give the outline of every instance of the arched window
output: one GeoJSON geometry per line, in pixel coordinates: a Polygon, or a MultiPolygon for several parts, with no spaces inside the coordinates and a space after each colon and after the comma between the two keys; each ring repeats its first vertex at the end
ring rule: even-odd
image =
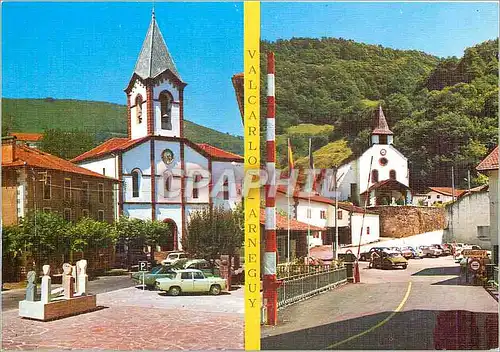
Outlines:
{"type": "Polygon", "coordinates": [[[396,180],[396,171],[394,170],[390,170],[389,175],[390,179],[395,180],[396,180]]]}
{"type": "Polygon", "coordinates": [[[162,91],[159,96],[161,111],[161,127],[162,129],[171,130],[172,128],[171,114],[173,98],[171,94],[167,91],[162,91]]]}
{"type": "Polygon", "coordinates": [[[136,109],[136,113],[137,123],[139,123],[139,125],[142,121],[142,107],[143,99],[141,95],[139,93],[136,97],[135,101],[136,109]]]}
{"type": "Polygon", "coordinates": [[[373,171],[372,169],[371,176],[371,182],[375,183],[378,182],[379,178],[378,170],[374,169],[373,171]]]}
{"type": "Polygon", "coordinates": [[[139,197],[140,176],[140,174],[139,170],[133,170],[132,173],[132,197],[139,197]]]}
{"type": "Polygon", "coordinates": [[[168,193],[171,192],[172,188],[172,179],[173,177],[171,173],[167,172],[164,176],[164,183],[165,197],[168,197],[168,193]]]}

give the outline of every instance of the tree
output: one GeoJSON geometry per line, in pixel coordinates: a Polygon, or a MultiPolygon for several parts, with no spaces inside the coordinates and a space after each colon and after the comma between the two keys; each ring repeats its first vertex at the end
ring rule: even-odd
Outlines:
{"type": "Polygon", "coordinates": [[[60,129],[49,129],[44,131],[43,137],[41,141],[40,149],[46,152],[65,159],[71,159],[91,149],[96,146],[96,141],[93,135],[87,132],[78,130],[68,131],[64,131],[60,129]]]}
{"type": "Polygon", "coordinates": [[[187,234],[182,241],[183,248],[189,253],[205,259],[209,261],[213,264],[221,255],[226,254],[233,256],[237,249],[243,244],[244,222],[243,220],[244,216],[241,204],[236,210],[225,209],[221,206],[211,207],[205,207],[191,214],[188,226],[187,234]]]}
{"type": "Polygon", "coordinates": [[[20,221],[21,235],[21,239],[24,243],[27,250],[30,251],[35,259],[37,269],[41,270],[42,261],[48,261],[52,257],[56,255],[64,255],[67,249],[67,245],[65,240],[70,229],[70,225],[60,214],[53,212],[48,212],[39,211],[35,212],[30,212],[20,221]]]}
{"type": "Polygon", "coordinates": [[[112,225],[105,222],[98,221],[88,218],[83,218],[74,225],[70,230],[67,237],[68,237],[70,248],[73,251],[84,252],[97,250],[99,248],[107,248],[115,244],[116,240],[116,232],[112,225]]]}

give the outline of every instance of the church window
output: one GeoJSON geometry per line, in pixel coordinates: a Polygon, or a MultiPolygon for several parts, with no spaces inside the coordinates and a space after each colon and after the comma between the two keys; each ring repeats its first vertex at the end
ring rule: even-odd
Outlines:
{"type": "Polygon", "coordinates": [[[136,97],[135,103],[136,107],[136,113],[137,123],[139,123],[139,125],[142,121],[142,107],[143,99],[141,95],[139,93],[136,97]]]}
{"type": "Polygon", "coordinates": [[[224,180],[223,187],[223,199],[225,200],[229,200],[229,193],[228,178],[226,175],[224,180]]]}
{"type": "Polygon", "coordinates": [[[379,159],[379,163],[382,167],[383,166],[387,165],[388,161],[388,159],[384,157],[383,157],[379,159]]]}
{"type": "Polygon", "coordinates": [[[132,170],[132,197],[139,197],[139,185],[140,175],[138,170],[134,170],[133,172],[132,170]]]}
{"type": "Polygon", "coordinates": [[[371,175],[371,181],[374,183],[378,182],[379,178],[378,170],[374,169],[376,170],[372,170],[371,175]]]}
{"type": "Polygon", "coordinates": [[[194,176],[193,193],[193,199],[198,199],[199,197],[199,193],[198,184],[200,183],[201,179],[201,175],[197,173],[194,176]]]}
{"type": "Polygon", "coordinates": [[[162,91],[159,96],[161,111],[161,127],[162,129],[171,130],[172,128],[171,114],[173,97],[172,96],[168,91],[162,91]]]}
{"type": "Polygon", "coordinates": [[[388,140],[387,135],[379,135],[379,144],[387,144],[388,140]]]}
{"type": "Polygon", "coordinates": [[[164,181],[165,185],[165,192],[166,194],[170,192],[172,189],[172,175],[170,174],[166,174],[165,177],[164,181]]]}
{"type": "Polygon", "coordinates": [[[390,179],[395,180],[396,180],[396,171],[394,170],[390,170],[389,175],[390,179]]]}

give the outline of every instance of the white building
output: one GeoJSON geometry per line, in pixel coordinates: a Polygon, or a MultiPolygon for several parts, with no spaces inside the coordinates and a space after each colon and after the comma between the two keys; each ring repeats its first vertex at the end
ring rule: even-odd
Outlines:
{"type": "Polygon", "coordinates": [[[498,265],[498,245],[499,225],[498,218],[499,214],[498,209],[498,203],[499,199],[498,186],[499,181],[498,177],[499,165],[498,161],[499,157],[499,151],[498,146],[475,168],[479,171],[487,175],[489,179],[489,196],[490,222],[489,233],[491,244],[493,248],[493,259],[495,264],[498,265]]]}
{"type": "Polygon", "coordinates": [[[338,211],[336,211],[334,200],[315,194],[310,195],[305,192],[295,192],[293,196],[287,197],[286,188],[280,187],[276,195],[276,204],[277,210],[286,213],[287,209],[292,219],[317,227],[323,228],[327,231],[317,231],[309,236],[308,242],[310,247],[331,244],[335,235],[335,216],[337,216],[337,225],[339,229],[339,245],[358,245],[360,238],[362,244],[378,241],[380,236],[379,215],[370,211],[366,211],[363,223],[363,218],[364,209],[358,207],[346,202],[338,202],[338,211]],[[361,235],[361,227],[363,225],[363,232],[361,235]]]}
{"type": "Polygon", "coordinates": [[[454,242],[480,245],[484,249],[491,249],[491,243],[489,231],[490,221],[489,196],[488,186],[473,187],[470,192],[464,193],[453,202],[446,206],[446,212],[447,226],[444,232],[444,241],[449,242],[454,242]]]}
{"type": "Polygon", "coordinates": [[[397,202],[407,204],[411,203],[411,193],[409,187],[409,176],[408,161],[406,157],[393,146],[394,134],[389,128],[381,106],[375,116],[374,127],[371,134],[371,146],[359,157],[339,167],[337,173],[339,196],[341,200],[349,200],[356,204],[364,204],[365,196],[369,197],[369,205],[388,205],[397,202]]]}
{"type": "Polygon", "coordinates": [[[121,183],[119,190],[117,209],[117,216],[121,214],[134,218],[159,220],[171,223],[174,228],[174,238],[173,249],[181,249],[181,238],[185,235],[187,222],[191,213],[207,205],[220,204],[226,207],[234,207],[241,199],[241,187],[243,176],[243,157],[206,144],[196,144],[185,138],[183,132],[184,90],[187,84],[182,80],[171,57],[153,14],[151,22],[132,76],[126,90],[128,117],[128,138],[113,138],[72,160],[90,170],[119,179],[121,183]]]}
{"type": "Polygon", "coordinates": [[[442,204],[450,202],[456,199],[464,194],[467,190],[455,189],[451,188],[453,187],[428,187],[428,191],[423,194],[416,195],[413,200],[413,205],[418,205],[431,206],[437,204],[442,204]]]}

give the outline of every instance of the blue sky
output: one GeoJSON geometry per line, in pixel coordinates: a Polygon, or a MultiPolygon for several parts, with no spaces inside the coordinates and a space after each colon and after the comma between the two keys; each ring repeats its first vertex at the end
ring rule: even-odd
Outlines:
{"type": "Polygon", "coordinates": [[[460,2],[390,2],[380,3],[370,2],[357,3],[349,2],[311,2],[307,3],[261,3],[261,37],[266,40],[287,39],[294,37],[340,37],[370,44],[375,44],[398,49],[415,49],[441,57],[454,56],[461,57],[465,48],[498,36],[498,3],[460,2]]]}
{"type": "MultiPolygon", "coordinates": [[[[2,93],[3,97],[64,98],[103,101],[126,104],[124,90],[130,78],[150,21],[151,3],[2,3],[2,93]]],[[[498,35],[498,5],[494,3],[316,3],[279,3],[261,4],[261,37],[273,41],[278,38],[331,36],[402,49],[416,49],[440,56],[461,56],[465,48],[498,35]]],[[[230,76],[243,71],[243,3],[159,3],[155,4],[157,20],[181,76],[188,84],[185,93],[185,117],[194,122],[231,134],[242,134],[241,121],[230,76]]]]}
{"type": "MultiPolygon", "coordinates": [[[[102,101],[126,105],[124,90],[130,79],[150,22],[152,3],[4,3],[2,7],[2,67],[2,97],[65,98],[102,101]]],[[[184,96],[186,119],[224,132],[242,135],[241,118],[231,80],[232,75],[243,71],[243,3],[160,3],[156,2],[155,9],[157,21],[181,77],[188,83],[184,96]]]]}

